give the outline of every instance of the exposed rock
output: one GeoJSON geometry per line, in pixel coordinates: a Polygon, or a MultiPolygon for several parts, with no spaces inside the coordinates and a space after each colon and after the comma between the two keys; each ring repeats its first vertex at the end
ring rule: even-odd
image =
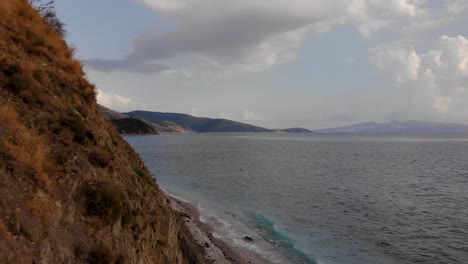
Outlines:
{"type": "Polygon", "coordinates": [[[251,242],[254,240],[249,236],[244,236],[244,240],[251,242]]]}

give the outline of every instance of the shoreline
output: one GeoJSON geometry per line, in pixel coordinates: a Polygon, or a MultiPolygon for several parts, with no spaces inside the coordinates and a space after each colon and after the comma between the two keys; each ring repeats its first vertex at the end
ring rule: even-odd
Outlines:
{"type": "Polygon", "coordinates": [[[240,247],[231,242],[220,239],[213,236],[214,228],[213,226],[200,220],[200,214],[197,208],[189,202],[183,201],[166,192],[165,193],[166,197],[168,198],[172,207],[179,215],[191,233],[197,243],[204,249],[205,257],[208,263],[219,264],[267,264],[272,263],[259,254],[240,247]]]}

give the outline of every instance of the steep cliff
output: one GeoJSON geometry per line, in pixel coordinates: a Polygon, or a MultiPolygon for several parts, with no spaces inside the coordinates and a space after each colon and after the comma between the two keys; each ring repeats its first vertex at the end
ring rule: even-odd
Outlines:
{"type": "Polygon", "coordinates": [[[193,240],[182,221],[170,207],[166,199],[138,156],[105,119],[95,101],[94,87],[84,77],[81,64],[73,58],[73,52],[69,49],[59,33],[53,30],[25,0],[2,0],[0,4],[0,263],[204,263],[201,249],[193,240]]]}

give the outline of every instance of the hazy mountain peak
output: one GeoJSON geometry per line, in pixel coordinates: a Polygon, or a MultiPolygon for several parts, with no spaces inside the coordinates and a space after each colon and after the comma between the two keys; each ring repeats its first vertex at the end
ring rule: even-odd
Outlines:
{"type": "Polygon", "coordinates": [[[347,126],[315,130],[314,132],[321,133],[468,133],[468,125],[464,124],[456,123],[432,122],[413,120],[405,120],[401,121],[397,120],[393,120],[385,123],[369,122],[360,123],[347,126]]]}

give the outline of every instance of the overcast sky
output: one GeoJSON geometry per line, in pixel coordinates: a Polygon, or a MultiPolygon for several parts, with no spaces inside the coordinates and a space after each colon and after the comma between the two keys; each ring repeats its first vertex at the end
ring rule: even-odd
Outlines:
{"type": "Polygon", "coordinates": [[[456,122],[468,123],[468,0],[212,0],[66,0],[56,2],[58,14],[67,25],[69,43],[76,48],[76,56],[84,63],[87,76],[98,88],[98,102],[117,111],[142,110],[185,113],[201,116],[226,118],[272,128],[278,128],[298,126],[313,129],[367,121],[418,120],[456,122]]]}

